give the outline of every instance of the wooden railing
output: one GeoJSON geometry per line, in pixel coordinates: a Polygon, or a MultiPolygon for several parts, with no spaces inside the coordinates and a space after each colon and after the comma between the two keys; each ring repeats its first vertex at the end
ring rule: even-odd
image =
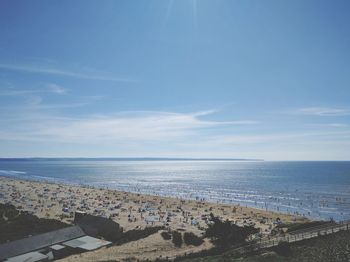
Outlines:
{"type": "Polygon", "coordinates": [[[343,221],[339,223],[323,225],[304,229],[285,234],[284,236],[279,236],[268,239],[262,238],[253,241],[255,242],[235,249],[232,251],[239,253],[244,253],[248,251],[252,251],[265,248],[268,248],[279,245],[280,243],[285,242],[291,243],[301,241],[305,239],[310,239],[322,235],[326,235],[335,233],[340,231],[349,230],[350,228],[350,221],[343,221]]]}

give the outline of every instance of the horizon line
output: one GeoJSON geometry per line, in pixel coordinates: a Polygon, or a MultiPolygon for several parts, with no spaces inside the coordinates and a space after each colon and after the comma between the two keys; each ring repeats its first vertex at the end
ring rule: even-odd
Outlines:
{"type": "Polygon", "coordinates": [[[200,157],[0,157],[0,160],[46,160],[44,159],[51,160],[194,160],[201,160],[224,161],[222,160],[229,161],[265,161],[264,159],[252,158],[222,158],[204,157],[206,158],[200,157]]]}
{"type": "Polygon", "coordinates": [[[7,160],[11,161],[16,160],[58,160],[56,161],[65,160],[84,160],[107,161],[126,161],[124,160],[133,161],[184,161],[239,161],[274,162],[350,162],[350,158],[345,160],[343,159],[336,160],[324,159],[288,159],[280,160],[268,159],[268,160],[260,158],[234,158],[198,157],[0,157],[0,161],[5,161],[7,160]]]}

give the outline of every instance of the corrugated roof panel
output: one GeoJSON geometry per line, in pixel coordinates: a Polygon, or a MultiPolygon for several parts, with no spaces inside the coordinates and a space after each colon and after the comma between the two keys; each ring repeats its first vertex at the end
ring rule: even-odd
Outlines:
{"type": "Polygon", "coordinates": [[[38,252],[31,252],[18,256],[7,259],[6,262],[24,262],[22,261],[29,262],[35,262],[44,261],[48,261],[48,256],[42,254],[38,252]]]}
{"type": "Polygon", "coordinates": [[[62,244],[70,247],[77,248],[78,248],[86,250],[94,250],[107,245],[111,244],[111,242],[95,238],[88,236],[84,236],[70,241],[65,242],[62,244]]]}
{"type": "Polygon", "coordinates": [[[56,244],[69,240],[77,238],[86,235],[79,226],[73,226],[65,228],[59,230],[53,231],[47,233],[41,234],[26,238],[10,242],[0,245],[0,260],[16,256],[37,250],[56,244]]]}

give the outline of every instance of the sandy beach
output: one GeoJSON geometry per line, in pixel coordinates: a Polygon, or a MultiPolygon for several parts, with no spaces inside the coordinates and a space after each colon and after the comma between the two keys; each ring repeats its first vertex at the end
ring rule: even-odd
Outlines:
{"type": "MultiPolygon", "coordinates": [[[[122,226],[124,230],[139,229],[152,226],[163,226],[167,229],[192,232],[199,236],[203,234],[208,222],[209,214],[212,213],[216,216],[233,221],[238,225],[252,225],[260,229],[263,235],[268,235],[275,226],[275,222],[278,217],[284,223],[290,223],[306,221],[306,218],[279,213],[269,212],[237,205],[228,205],[181,199],[138,194],[104,189],[91,188],[84,186],[77,186],[22,180],[0,177],[0,203],[12,203],[19,209],[31,212],[39,217],[56,219],[72,224],[74,217],[74,212],[78,210],[91,214],[111,218],[122,226]]],[[[158,257],[172,257],[211,248],[212,244],[206,238],[203,244],[197,247],[184,245],[180,248],[175,248],[171,241],[164,240],[159,232],[143,239],[118,246],[114,246],[65,258],[61,261],[103,261],[111,259],[123,260],[131,257],[137,259],[154,259],[158,257]]]]}

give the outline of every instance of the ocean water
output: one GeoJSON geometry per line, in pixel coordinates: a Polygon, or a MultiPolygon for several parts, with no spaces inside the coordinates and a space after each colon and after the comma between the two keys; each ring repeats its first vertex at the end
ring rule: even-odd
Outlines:
{"type": "Polygon", "coordinates": [[[126,191],[185,198],[196,199],[203,198],[207,201],[241,205],[281,212],[304,215],[314,219],[325,219],[346,220],[350,219],[350,162],[279,162],[257,161],[154,161],[135,161],[113,160],[108,161],[84,160],[0,160],[0,176],[14,177],[26,179],[47,181],[72,184],[80,184],[126,191]]]}

